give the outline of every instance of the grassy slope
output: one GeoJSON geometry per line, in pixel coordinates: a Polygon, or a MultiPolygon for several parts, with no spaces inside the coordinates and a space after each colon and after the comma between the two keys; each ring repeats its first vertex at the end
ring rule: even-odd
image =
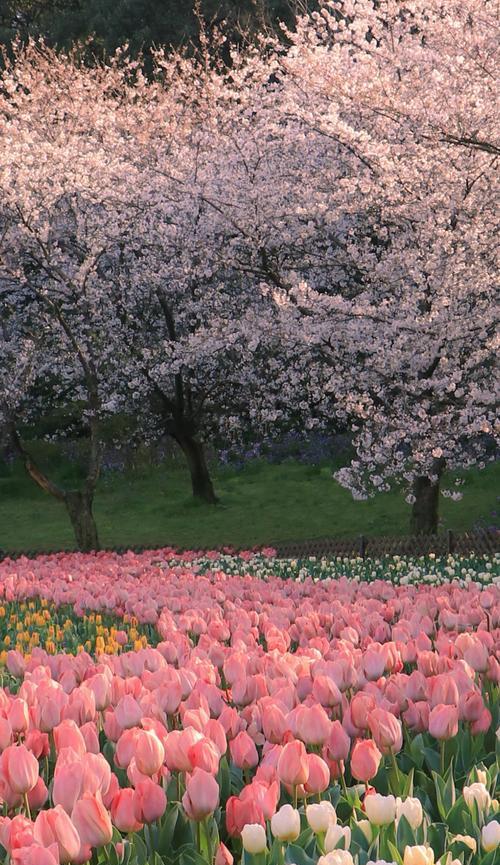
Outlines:
{"type": "MultiPolygon", "coordinates": [[[[217,472],[216,485],[221,501],[217,507],[204,506],[192,500],[186,471],[177,465],[107,477],[101,482],[95,504],[102,546],[175,544],[197,548],[223,545],[248,546],[275,541],[325,536],[403,534],[408,532],[409,509],[400,493],[385,494],[366,502],[357,502],[331,478],[331,467],[309,467],[294,463],[275,465],[256,463],[239,472],[222,469],[217,472]]],[[[18,465],[0,475],[0,549],[49,549],[71,547],[73,543],[72,532],[63,507],[37,489],[18,465]]],[[[496,464],[480,472],[469,473],[463,486],[464,498],[459,504],[441,499],[443,527],[459,531],[468,529],[480,518],[487,520],[496,507],[500,485],[500,465],[496,464]]],[[[54,462],[56,475],[69,477],[73,469],[54,462]]]]}

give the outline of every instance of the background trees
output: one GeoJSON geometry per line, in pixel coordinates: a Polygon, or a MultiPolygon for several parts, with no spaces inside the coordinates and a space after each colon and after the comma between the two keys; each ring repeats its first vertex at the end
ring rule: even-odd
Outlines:
{"type": "Polygon", "coordinates": [[[480,465],[494,454],[496,352],[494,274],[496,268],[494,171],[496,164],[494,67],[497,51],[490,0],[447,4],[415,2],[410,7],[359,0],[348,5],[337,0],[304,17],[285,35],[290,47],[271,37],[227,55],[223,36],[214,34],[197,55],[152,51],[147,72],[122,50],[106,63],[86,67],[78,53],[58,54],[43,46],[19,48],[2,75],[0,122],[5,147],[0,158],[1,266],[5,363],[13,372],[3,379],[4,415],[20,448],[19,424],[42,404],[74,406],[89,438],[89,459],[84,487],[63,499],[83,545],[97,544],[90,511],[99,469],[102,427],[109,415],[132,416],[142,441],[166,433],[178,443],[189,465],[194,495],[212,504],[216,499],[204,453],[204,443],[215,436],[228,440],[251,430],[351,428],[357,457],[336,475],[359,498],[402,483],[414,505],[413,530],[436,532],[438,496],[443,469],[480,465]],[[22,398],[13,400],[11,380],[19,381],[22,398]]]}

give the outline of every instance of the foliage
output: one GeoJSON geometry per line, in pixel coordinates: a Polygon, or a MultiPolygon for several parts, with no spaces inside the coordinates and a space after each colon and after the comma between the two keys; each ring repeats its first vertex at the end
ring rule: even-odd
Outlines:
{"type": "MultiPolygon", "coordinates": [[[[358,502],[332,478],[332,464],[311,466],[288,462],[278,465],[257,461],[237,470],[214,466],[213,472],[220,498],[216,509],[194,501],[189,494],[189,475],[178,459],[151,465],[146,456],[137,451],[134,468],[106,473],[100,480],[96,493],[95,509],[103,546],[148,545],[158,546],[167,541],[184,547],[217,548],[229,543],[237,547],[318,537],[344,537],[407,534],[409,509],[397,491],[363,502],[358,502]]],[[[0,472],[0,548],[5,550],[52,549],[72,548],[74,542],[61,505],[33,487],[19,463],[13,463],[0,472]]],[[[471,471],[463,474],[464,499],[457,503],[444,499],[442,509],[443,530],[468,531],[477,521],[485,520],[488,526],[498,526],[498,519],[489,517],[489,512],[498,509],[498,468],[497,464],[479,472],[471,471]]],[[[67,485],[80,481],[79,465],[62,458],[59,448],[46,446],[32,449],[40,464],[58,480],[67,485]]]]}

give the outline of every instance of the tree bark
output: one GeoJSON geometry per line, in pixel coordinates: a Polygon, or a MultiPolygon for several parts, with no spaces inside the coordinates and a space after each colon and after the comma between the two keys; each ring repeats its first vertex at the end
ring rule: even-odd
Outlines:
{"type": "Polygon", "coordinates": [[[415,500],[412,508],[411,523],[411,530],[412,534],[421,535],[430,535],[437,534],[438,528],[439,504],[440,476],[438,475],[437,481],[432,481],[428,476],[421,476],[416,478],[413,485],[413,493],[415,500]]]}
{"type": "Polygon", "coordinates": [[[25,448],[16,430],[12,427],[10,431],[12,443],[23,462],[26,472],[40,489],[52,496],[66,507],[73,529],[77,546],[80,551],[85,552],[99,549],[99,542],[97,529],[92,510],[95,486],[97,482],[98,474],[100,451],[98,443],[92,441],[90,465],[84,491],[72,490],[65,490],[53,482],[39,467],[25,448]]]}
{"type": "Polygon", "coordinates": [[[64,501],[70,520],[72,524],[78,548],[81,552],[87,552],[99,549],[99,542],[97,528],[93,514],[92,508],[93,504],[93,496],[77,491],[68,491],[65,495],[64,501]]]}
{"type": "Polygon", "coordinates": [[[191,478],[193,496],[209,504],[216,504],[218,500],[215,493],[207,464],[203,445],[192,435],[183,431],[175,431],[170,433],[185,455],[191,478]]]}

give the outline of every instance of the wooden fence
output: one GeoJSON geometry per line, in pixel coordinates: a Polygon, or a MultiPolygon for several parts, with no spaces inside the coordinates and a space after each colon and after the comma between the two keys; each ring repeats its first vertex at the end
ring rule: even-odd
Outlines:
{"type": "Polygon", "coordinates": [[[432,553],[440,556],[452,554],[465,555],[472,553],[490,555],[500,551],[500,532],[495,530],[486,530],[473,532],[457,533],[451,531],[433,536],[418,535],[414,536],[395,536],[375,537],[361,536],[351,539],[323,538],[300,542],[281,542],[274,545],[278,555],[285,558],[332,557],[344,557],[379,558],[385,556],[426,556],[432,553]]]}
{"type": "MultiPolygon", "coordinates": [[[[388,556],[426,556],[432,553],[441,556],[451,554],[466,555],[470,554],[491,555],[500,551],[500,530],[483,530],[463,533],[448,532],[433,536],[395,536],[377,537],[361,536],[350,539],[321,538],[302,541],[281,541],[265,545],[276,549],[278,557],[297,559],[313,557],[322,558],[348,557],[377,558],[388,556]]],[[[18,551],[7,551],[0,549],[0,560],[7,558],[15,559],[24,556],[29,558],[61,552],[71,552],[71,550],[38,551],[34,550],[18,551]]],[[[149,550],[155,551],[172,545],[165,543],[158,546],[137,546],[108,548],[109,552],[124,553],[128,551],[139,553],[149,550]]],[[[175,547],[180,553],[184,550],[180,547],[175,547]]]]}

